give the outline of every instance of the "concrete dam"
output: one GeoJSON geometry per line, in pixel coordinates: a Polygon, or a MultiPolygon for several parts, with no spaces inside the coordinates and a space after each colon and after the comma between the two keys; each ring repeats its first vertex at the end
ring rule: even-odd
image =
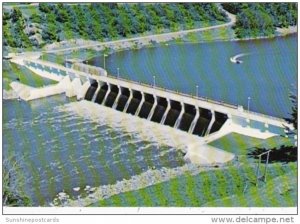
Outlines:
{"type": "Polygon", "coordinates": [[[132,88],[128,88],[123,86],[119,86],[112,83],[93,80],[85,95],[85,100],[91,101],[117,110],[122,112],[131,114],[147,120],[172,127],[195,135],[204,136],[218,131],[228,119],[227,115],[223,113],[195,106],[186,102],[182,102],[152,93],[132,88]]]}
{"type": "Polygon", "coordinates": [[[50,87],[40,88],[36,88],[28,87],[26,91],[20,87],[20,83],[14,81],[11,85],[14,90],[18,92],[20,97],[25,100],[30,100],[55,94],[64,93],[69,97],[77,97],[78,100],[84,100],[125,113],[162,125],[167,126],[194,136],[203,139],[203,143],[206,144],[219,138],[233,132],[248,136],[264,139],[274,136],[284,134],[284,127],[289,125],[282,119],[246,110],[241,106],[233,105],[204,98],[181,93],[155,86],[123,79],[108,75],[104,69],[76,62],[68,66],[64,66],[35,58],[36,59],[24,58],[13,58],[12,61],[27,67],[38,75],[58,81],[59,83],[50,87]],[[49,90],[54,89],[53,94],[49,90]]]}

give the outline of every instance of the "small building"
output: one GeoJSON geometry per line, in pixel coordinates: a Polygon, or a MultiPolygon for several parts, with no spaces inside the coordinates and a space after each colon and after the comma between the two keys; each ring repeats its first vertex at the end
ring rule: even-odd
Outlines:
{"type": "Polygon", "coordinates": [[[92,75],[107,76],[107,71],[104,69],[103,68],[90,65],[89,65],[82,63],[73,63],[72,65],[72,69],[87,73],[92,75]]]}

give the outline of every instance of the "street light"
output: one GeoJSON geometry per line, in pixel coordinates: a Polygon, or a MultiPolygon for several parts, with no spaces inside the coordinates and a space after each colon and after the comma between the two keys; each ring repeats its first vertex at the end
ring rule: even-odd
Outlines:
{"type": "Polygon", "coordinates": [[[156,85],[155,78],[156,78],[154,74],[153,79],[153,84],[154,88],[156,85]]]}
{"type": "Polygon", "coordinates": [[[196,95],[198,98],[198,87],[200,86],[196,85],[196,95]]]}
{"type": "Polygon", "coordinates": [[[103,59],[104,63],[103,61],[104,68],[104,70],[106,66],[105,65],[105,57],[109,56],[105,54],[103,55],[103,59]]]}
{"type": "Polygon", "coordinates": [[[119,79],[119,68],[117,68],[117,76],[119,79]]]}
{"type": "Polygon", "coordinates": [[[250,103],[251,97],[248,97],[248,113],[250,109],[250,103]]]}

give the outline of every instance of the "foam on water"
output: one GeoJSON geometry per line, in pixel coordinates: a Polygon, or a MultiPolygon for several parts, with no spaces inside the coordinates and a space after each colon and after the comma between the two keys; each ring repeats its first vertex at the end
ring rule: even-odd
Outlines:
{"type": "Polygon", "coordinates": [[[191,135],[185,132],[172,128],[168,126],[161,125],[132,115],[117,111],[113,109],[106,107],[87,101],[83,100],[78,102],[73,102],[59,107],[58,110],[78,115],[91,120],[100,125],[107,125],[113,129],[117,129],[129,134],[133,135],[137,138],[127,143],[134,144],[138,142],[142,139],[146,141],[155,142],[159,146],[163,145],[167,145],[171,147],[185,151],[190,144],[203,144],[203,139],[197,136],[191,135]]]}
{"type": "MultiPolygon", "coordinates": [[[[160,169],[164,167],[174,168],[184,164],[183,154],[174,147],[169,147],[165,142],[176,142],[176,137],[170,138],[163,141],[152,141],[165,138],[162,130],[158,132],[155,124],[146,125],[142,122],[136,121],[141,119],[101,106],[87,102],[51,102],[57,98],[47,98],[47,106],[40,103],[34,102],[35,108],[29,103],[6,101],[5,112],[7,116],[3,123],[4,140],[3,144],[4,156],[13,153],[17,157],[22,159],[22,175],[24,182],[20,183],[20,189],[28,195],[35,206],[43,206],[51,202],[57,193],[64,191],[72,197],[76,197],[80,192],[72,191],[75,186],[83,189],[86,184],[95,187],[108,184],[113,184],[125,178],[129,178],[134,175],[138,175],[153,167],[160,169]],[[84,108],[85,104],[90,106],[84,108]]],[[[169,145],[177,146],[174,143],[169,145]]]]}

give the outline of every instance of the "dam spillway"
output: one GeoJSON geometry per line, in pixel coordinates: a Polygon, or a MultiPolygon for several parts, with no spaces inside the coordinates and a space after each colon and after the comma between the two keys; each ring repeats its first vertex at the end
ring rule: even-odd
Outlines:
{"type": "Polygon", "coordinates": [[[22,63],[34,72],[48,78],[59,80],[67,79],[72,93],[68,96],[75,96],[79,99],[84,99],[103,106],[144,119],[201,137],[216,136],[211,139],[220,137],[226,133],[235,132],[255,137],[263,138],[267,138],[275,135],[284,134],[283,130],[285,125],[287,125],[283,119],[273,117],[245,110],[240,106],[228,104],[208,99],[180,93],[155,86],[106,75],[106,71],[100,68],[94,69],[89,65],[75,65],[71,69],[51,62],[39,60],[24,59],[22,63]],[[75,87],[75,82],[80,83],[75,87]],[[92,72],[88,72],[95,70],[98,72],[92,72]]]}
{"type": "Polygon", "coordinates": [[[90,85],[85,95],[84,99],[90,101],[133,115],[138,116],[147,120],[172,127],[199,136],[204,136],[219,130],[229,117],[226,114],[212,111],[189,104],[180,102],[175,100],[168,100],[164,97],[157,96],[153,94],[145,93],[138,90],[125,88],[112,84],[100,82],[93,80],[90,85]],[[165,115],[165,120],[162,119],[165,115]]]}

